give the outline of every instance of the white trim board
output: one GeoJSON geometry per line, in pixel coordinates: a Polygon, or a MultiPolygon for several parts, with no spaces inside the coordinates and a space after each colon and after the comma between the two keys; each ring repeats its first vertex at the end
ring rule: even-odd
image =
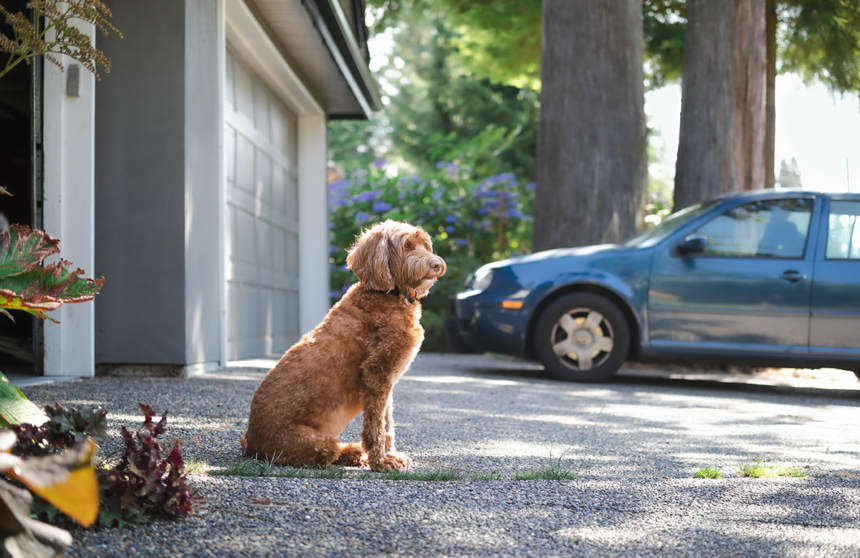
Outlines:
{"type": "MultiPolygon", "coordinates": [[[[44,144],[43,226],[48,233],[60,239],[61,257],[72,262],[70,270],[83,269],[89,277],[97,277],[94,268],[95,237],[94,233],[95,197],[95,77],[78,62],[65,55],[56,55],[67,71],[47,61],[44,65],[43,113],[44,117],[44,144]],[[78,64],[79,96],[68,96],[66,87],[71,64],[78,64]]],[[[46,321],[44,325],[44,375],[49,376],[93,377],[95,361],[94,353],[96,301],[79,304],[65,305],[51,314],[60,324],[46,321]]],[[[77,22],[77,26],[95,42],[93,25],[77,22]]],[[[58,257],[53,255],[48,261],[57,261],[58,257]]]]}

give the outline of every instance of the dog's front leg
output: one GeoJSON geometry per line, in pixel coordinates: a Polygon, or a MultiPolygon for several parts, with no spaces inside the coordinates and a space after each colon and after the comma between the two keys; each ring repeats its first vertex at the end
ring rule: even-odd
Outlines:
{"type": "Polygon", "coordinates": [[[385,411],[385,422],[384,426],[385,430],[386,453],[394,452],[396,450],[395,445],[395,435],[393,415],[393,389],[389,394],[385,411]]]}
{"type": "Polygon", "coordinates": [[[372,470],[384,472],[400,470],[411,465],[411,458],[393,449],[394,439],[394,432],[393,421],[391,417],[391,386],[387,386],[387,389],[366,391],[363,398],[364,423],[361,438],[364,449],[368,455],[368,462],[372,470]]]}

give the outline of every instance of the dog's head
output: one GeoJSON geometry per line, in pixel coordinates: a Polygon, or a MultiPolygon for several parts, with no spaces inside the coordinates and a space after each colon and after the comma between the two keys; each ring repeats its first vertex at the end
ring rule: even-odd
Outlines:
{"type": "Polygon", "coordinates": [[[353,271],[363,286],[370,290],[387,291],[398,289],[415,291],[419,298],[426,296],[439,277],[445,274],[446,265],[443,259],[433,253],[431,237],[420,227],[390,220],[386,220],[365,230],[349,250],[347,258],[347,267],[353,271]]]}

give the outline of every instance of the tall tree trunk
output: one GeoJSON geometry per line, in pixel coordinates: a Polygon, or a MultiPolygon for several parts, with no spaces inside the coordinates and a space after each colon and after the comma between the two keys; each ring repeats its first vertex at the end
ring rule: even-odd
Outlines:
{"type": "Polygon", "coordinates": [[[766,0],[766,90],[765,113],[766,122],[764,148],[764,188],[773,188],[775,184],[775,85],[777,70],[776,60],[777,56],[776,47],[777,49],[776,37],[777,19],[776,0],[766,0]]]}
{"type": "Polygon", "coordinates": [[[761,188],[763,184],[764,122],[765,0],[689,0],[687,7],[688,24],[685,41],[682,74],[682,104],[679,146],[676,168],[674,209],[679,209],[728,192],[761,188]]]}
{"type": "Polygon", "coordinates": [[[542,88],[537,160],[537,182],[534,215],[533,247],[535,251],[558,247],[617,242],[634,233],[641,220],[646,192],[646,162],[643,84],[643,36],[641,0],[543,0],[542,88]]]}

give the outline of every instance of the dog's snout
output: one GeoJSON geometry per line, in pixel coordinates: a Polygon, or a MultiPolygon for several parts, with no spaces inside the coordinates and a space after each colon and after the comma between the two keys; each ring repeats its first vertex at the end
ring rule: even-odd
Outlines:
{"type": "Polygon", "coordinates": [[[444,261],[440,258],[435,258],[431,263],[431,267],[432,271],[438,275],[436,276],[443,276],[446,270],[446,265],[444,261]]]}

